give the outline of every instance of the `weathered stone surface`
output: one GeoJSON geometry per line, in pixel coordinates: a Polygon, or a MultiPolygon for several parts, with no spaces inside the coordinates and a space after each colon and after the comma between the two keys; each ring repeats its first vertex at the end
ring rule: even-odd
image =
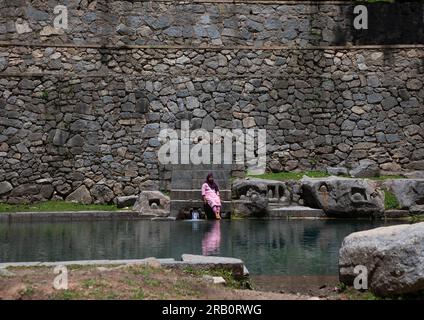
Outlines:
{"type": "Polygon", "coordinates": [[[255,118],[251,117],[246,117],[248,118],[244,118],[242,122],[243,122],[243,127],[246,128],[251,128],[256,126],[255,118]]]}
{"type": "Polygon", "coordinates": [[[10,196],[13,197],[20,197],[36,195],[38,194],[40,190],[40,186],[36,184],[24,184],[17,187],[12,190],[10,196]]]}
{"type": "MultiPolygon", "coordinates": [[[[245,216],[258,217],[262,217],[268,214],[268,203],[277,203],[282,205],[286,205],[290,204],[292,200],[292,196],[286,183],[274,180],[258,179],[238,179],[233,182],[232,187],[233,205],[233,211],[237,214],[245,216]]],[[[291,184],[290,189],[292,190],[296,190],[295,186],[291,184]]]]}
{"type": "Polygon", "coordinates": [[[424,179],[424,171],[413,171],[411,172],[407,172],[403,174],[406,178],[413,179],[424,179]]]}
{"type": "Polygon", "coordinates": [[[15,24],[16,32],[19,34],[27,33],[32,32],[32,30],[29,25],[27,21],[22,21],[22,23],[20,23],[16,22],[15,24]]]}
{"type": "Polygon", "coordinates": [[[205,266],[219,267],[231,265],[232,267],[232,272],[235,277],[245,276],[248,275],[248,271],[244,264],[242,260],[235,258],[228,257],[208,256],[197,255],[187,254],[183,254],[181,258],[183,262],[188,263],[195,265],[201,265],[205,266]]]}
{"type": "MultiPolygon", "coordinates": [[[[257,179],[247,178],[249,179],[239,179],[235,180],[232,184],[232,197],[235,199],[242,199],[241,197],[247,194],[248,191],[254,191],[265,196],[269,195],[268,194],[269,186],[277,186],[282,189],[286,190],[287,188],[284,182],[280,182],[275,180],[257,179]]],[[[287,194],[282,194],[279,196],[284,196],[287,194]]]]}
{"type": "Polygon", "coordinates": [[[270,168],[272,172],[279,172],[283,171],[284,168],[281,163],[277,160],[271,160],[269,164],[269,168],[270,168]]]}
{"type": "Polygon", "coordinates": [[[65,145],[68,138],[69,134],[68,132],[58,129],[55,132],[55,134],[53,140],[53,144],[57,146],[61,146],[65,145]]]}
{"type": "Polygon", "coordinates": [[[268,213],[268,199],[266,195],[259,193],[255,191],[249,190],[245,196],[244,196],[242,201],[235,201],[233,204],[233,212],[237,215],[248,217],[265,217],[268,213]]]}
{"type": "Polygon", "coordinates": [[[202,128],[206,130],[210,131],[214,129],[215,129],[215,120],[209,115],[205,117],[202,122],[202,128]]]}
{"type": "Polygon", "coordinates": [[[101,184],[95,184],[90,190],[91,195],[94,201],[94,203],[110,203],[113,199],[115,196],[113,192],[110,188],[105,185],[101,184]]]}
{"type": "Polygon", "coordinates": [[[409,212],[408,210],[394,209],[388,209],[390,210],[385,210],[384,217],[387,219],[392,219],[405,218],[410,216],[409,212]]]}
{"type": "Polygon", "coordinates": [[[211,283],[216,284],[225,284],[226,282],[224,278],[222,277],[217,277],[206,275],[205,275],[201,278],[204,280],[211,283]]]}
{"type": "Polygon", "coordinates": [[[51,26],[46,26],[40,31],[40,35],[43,36],[60,35],[64,33],[63,29],[57,29],[51,26]]]}
{"type": "Polygon", "coordinates": [[[424,205],[414,205],[409,208],[409,210],[410,214],[415,215],[423,215],[424,213],[424,205]]]}
{"type": "Polygon", "coordinates": [[[170,212],[170,198],[159,191],[142,191],[133,207],[133,211],[135,211],[142,215],[155,215],[164,217],[169,216],[170,212]]]}
{"type": "Polygon", "coordinates": [[[309,178],[305,176],[301,179],[302,189],[302,195],[305,205],[315,208],[323,209],[327,215],[344,218],[345,217],[377,217],[382,215],[384,211],[384,193],[378,187],[376,182],[364,179],[354,179],[334,177],[322,178],[309,178]]]}
{"type": "Polygon", "coordinates": [[[136,202],[138,198],[138,196],[122,196],[116,198],[116,204],[118,208],[133,207],[136,202]]]}
{"type": "Polygon", "coordinates": [[[359,265],[367,267],[368,281],[368,286],[375,294],[384,296],[389,295],[410,293],[417,292],[424,289],[424,250],[422,249],[424,244],[424,222],[411,225],[401,225],[385,227],[359,232],[352,233],[343,240],[339,255],[339,273],[340,281],[346,284],[351,285],[354,279],[358,274],[354,272],[354,268],[359,265]]]}
{"type": "Polygon", "coordinates": [[[84,204],[88,204],[92,203],[92,198],[90,193],[85,185],[83,185],[79,187],[73,192],[66,197],[66,201],[71,201],[80,203],[84,204]]]}
{"type": "Polygon", "coordinates": [[[394,172],[400,172],[402,169],[400,165],[396,163],[385,163],[381,165],[380,164],[380,168],[385,171],[394,172]]]}
{"type": "Polygon", "coordinates": [[[384,182],[384,186],[393,193],[396,197],[399,203],[401,209],[407,209],[415,205],[420,205],[424,204],[424,179],[392,179],[384,182]]]}
{"type": "Polygon", "coordinates": [[[366,159],[360,161],[358,165],[354,168],[350,170],[350,174],[352,177],[359,178],[374,177],[378,177],[380,174],[380,170],[378,164],[374,161],[366,159]]]}
{"type": "Polygon", "coordinates": [[[416,161],[413,161],[409,163],[406,167],[407,169],[412,170],[424,170],[424,160],[420,160],[416,161]]]}
{"type": "Polygon", "coordinates": [[[54,189],[52,185],[50,184],[42,184],[40,188],[40,196],[44,199],[51,199],[52,196],[54,192],[54,189]]]}
{"type": "Polygon", "coordinates": [[[9,182],[5,181],[1,182],[0,183],[0,195],[7,193],[13,189],[13,187],[9,182]]]}
{"type": "Polygon", "coordinates": [[[343,167],[328,167],[327,169],[327,173],[331,175],[339,176],[340,175],[348,175],[348,171],[347,168],[343,167]]]}

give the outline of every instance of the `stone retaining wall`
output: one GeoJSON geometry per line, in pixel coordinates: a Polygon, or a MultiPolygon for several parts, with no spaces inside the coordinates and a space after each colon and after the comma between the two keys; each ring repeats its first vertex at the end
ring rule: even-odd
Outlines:
{"type": "Polygon", "coordinates": [[[62,32],[50,28],[54,10],[44,0],[37,5],[22,0],[0,2],[0,172],[0,199],[11,203],[47,199],[63,199],[81,186],[93,202],[109,202],[118,196],[136,194],[145,189],[169,189],[170,170],[157,162],[159,123],[178,129],[181,120],[189,119],[192,128],[252,128],[267,129],[267,161],[274,170],[307,170],[339,165],[350,166],[365,158],[377,160],[383,170],[424,169],[423,45],[365,46],[346,46],[356,37],[350,30],[352,4],[296,4],[279,1],[251,3],[218,3],[193,1],[195,3],[98,1],[74,2],[69,6],[70,29],[62,32]],[[343,39],[337,38],[341,30],[345,30],[343,39]]]}

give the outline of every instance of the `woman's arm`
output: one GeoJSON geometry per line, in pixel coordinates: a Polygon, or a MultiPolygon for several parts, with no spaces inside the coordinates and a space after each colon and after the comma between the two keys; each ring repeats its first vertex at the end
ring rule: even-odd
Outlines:
{"type": "Polygon", "coordinates": [[[207,185],[203,184],[201,190],[203,200],[205,204],[207,203],[206,196],[206,186],[207,185]]]}

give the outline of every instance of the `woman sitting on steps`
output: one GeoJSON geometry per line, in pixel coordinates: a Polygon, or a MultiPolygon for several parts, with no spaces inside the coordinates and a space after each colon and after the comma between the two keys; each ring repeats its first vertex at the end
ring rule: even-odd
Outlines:
{"type": "Polygon", "coordinates": [[[206,178],[206,180],[202,186],[202,195],[205,205],[209,205],[213,212],[214,212],[216,219],[220,220],[221,218],[220,214],[221,208],[221,203],[219,191],[219,188],[215,182],[212,173],[209,173],[206,178]]]}

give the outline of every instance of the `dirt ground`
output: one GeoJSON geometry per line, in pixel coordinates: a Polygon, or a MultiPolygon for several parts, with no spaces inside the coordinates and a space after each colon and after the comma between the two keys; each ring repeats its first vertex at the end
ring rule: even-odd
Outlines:
{"type": "Polygon", "coordinates": [[[344,298],[339,293],[338,289],[339,281],[338,276],[302,276],[251,276],[251,281],[254,288],[261,291],[284,293],[286,294],[303,295],[317,297],[324,299],[335,298],[340,299],[344,298]]]}
{"type": "Polygon", "coordinates": [[[140,266],[126,266],[110,267],[88,266],[82,267],[72,266],[68,267],[68,290],[56,290],[53,285],[54,280],[57,276],[52,268],[43,267],[19,268],[9,268],[0,275],[0,299],[14,300],[19,299],[79,299],[162,299],[209,299],[230,300],[234,299],[273,300],[299,300],[318,299],[318,296],[242,289],[239,282],[235,281],[224,272],[194,272],[190,270],[180,270],[138,265],[140,266]],[[226,284],[213,284],[204,278],[206,274],[216,276],[222,275],[226,280],[226,284]]]}

